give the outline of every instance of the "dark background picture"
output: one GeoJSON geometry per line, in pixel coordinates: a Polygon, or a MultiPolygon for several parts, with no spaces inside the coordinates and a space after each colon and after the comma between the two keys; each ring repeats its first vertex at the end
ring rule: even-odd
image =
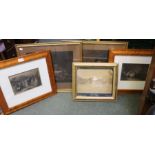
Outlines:
{"type": "Polygon", "coordinates": [[[84,50],[83,53],[83,61],[86,62],[108,62],[108,50],[84,50]]]}
{"type": "Polygon", "coordinates": [[[147,74],[148,70],[149,64],[135,64],[127,63],[123,63],[122,65],[121,80],[132,81],[145,81],[146,79],[147,74]]]}
{"type": "Polygon", "coordinates": [[[71,51],[62,51],[56,52],[52,51],[51,54],[52,52],[52,58],[54,66],[54,70],[56,79],[56,82],[72,82],[72,68],[73,56],[73,52],[71,51]]]}

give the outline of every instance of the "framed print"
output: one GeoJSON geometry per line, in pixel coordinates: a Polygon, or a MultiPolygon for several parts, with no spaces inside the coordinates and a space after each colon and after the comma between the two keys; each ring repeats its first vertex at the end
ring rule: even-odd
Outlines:
{"type": "Polygon", "coordinates": [[[51,57],[49,53],[50,52],[42,51],[44,52],[30,54],[25,56],[11,59],[0,62],[0,107],[1,107],[4,114],[8,114],[41,100],[55,94],[56,92],[56,87],[53,68],[51,61],[51,57]]]}
{"type": "Polygon", "coordinates": [[[139,114],[145,114],[151,106],[155,104],[155,56],[153,56],[151,64],[149,68],[149,70],[147,76],[145,85],[141,99],[141,103],[139,109],[139,114]]]}
{"type": "Polygon", "coordinates": [[[88,63],[85,62],[81,63],[73,63],[73,73],[72,77],[73,81],[72,86],[73,99],[76,100],[86,100],[84,101],[91,100],[97,100],[101,101],[108,100],[114,100],[116,99],[117,91],[117,64],[113,63],[88,63]]]}
{"type": "Polygon", "coordinates": [[[114,41],[83,41],[83,62],[108,62],[109,52],[109,50],[114,49],[127,49],[128,47],[128,42],[114,41]]]}
{"type": "Polygon", "coordinates": [[[71,91],[72,81],[72,62],[81,62],[82,60],[82,43],[80,42],[53,42],[49,43],[42,43],[24,44],[20,44],[16,45],[16,49],[19,56],[31,53],[38,52],[41,50],[49,50],[52,57],[55,75],[58,91],[61,92],[71,91]]]}
{"type": "Polygon", "coordinates": [[[118,64],[118,90],[124,92],[142,91],[144,88],[145,83],[148,70],[150,64],[152,59],[152,57],[155,53],[155,51],[153,50],[143,50],[133,49],[130,49],[126,50],[111,50],[109,56],[109,62],[114,62],[118,64]]]}

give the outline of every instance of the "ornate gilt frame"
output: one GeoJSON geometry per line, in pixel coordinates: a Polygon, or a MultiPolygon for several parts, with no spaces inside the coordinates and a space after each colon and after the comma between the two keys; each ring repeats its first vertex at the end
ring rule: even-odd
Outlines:
{"type": "Polygon", "coordinates": [[[73,79],[72,86],[72,96],[74,100],[91,101],[111,101],[116,100],[117,96],[117,76],[118,72],[117,69],[118,71],[117,64],[115,63],[87,63],[83,62],[81,63],[73,63],[72,66],[72,81],[73,79]],[[96,66],[98,68],[109,69],[107,68],[111,69],[112,67],[113,71],[113,80],[112,89],[113,87],[112,92],[112,97],[91,97],[79,96],[75,95],[77,94],[76,86],[77,88],[76,74],[78,66],[79,67],[84,67],[93,69],[94,67],[94,70],[96,66]]]}

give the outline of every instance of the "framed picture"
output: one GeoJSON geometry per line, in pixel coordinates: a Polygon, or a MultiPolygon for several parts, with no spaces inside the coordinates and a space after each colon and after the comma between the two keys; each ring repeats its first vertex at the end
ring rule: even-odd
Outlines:
{"type": "Polygon", "coordinates": [[[7,60],[0,62],[0,107],[1,107],[4,114],[8,114],[27,106],[32,104],[33,103],[41,100],[55,94],[56,92],[56,87],[53,68],[51,61],[51,57],[49,53],[44,51],[39,53],[35,53],[25,56],[8,60],[7,60]]]}
{"type": "Polygon", "coordinates": [[[133,49],[130,49],[126,50],[111,50],[109,54],[109,62],[114,62],[118,64],[118,89],[121,93],[121,91],[125,92],[142,91],[144,88],[145,83],[148,70],[150,64],[152,59],[152,57],[155,53],[155,51],[153,50],[143,50],[133,49]]]}
{"type": "Polygon", "coordinates": [[[58,90],[58,92],[62,92],[71,91],[72,84],[72,62],[81,62],[82,60],[82,43],[80,42],[53,42],[49,43],[40,43],[26,44],[22,44],[16,45],[16,49],[19,56],[27,54],[36,52],[42,50],[49,50],[52,57],[54,69],[55,76],[58,90]]]}
{"type": "Polygon", "coordinates": [[[117,64],[113,63],[88,63],[85,62],[81,63],[73,63],[73,73],[72,77],[73,81],[72,86],[73,99],[76,100],[86,100],[84,101],[91,100],[98,100],[102,101],[107,100],[114,100],[116,99],[117,91],[117,64]]]}
{"type": "Polygon", "coordinates": [[[139,110],[139,114],[145,114],[149,108],[153,105],[155,105],[155,56],[153,56],[151,64],[149,68],[145,85],[141,99],[141,102],[139,110]]]}
{"type": "Polygon", "coordinates": [[[109,50],[114,49],[127,49],[128,47],[128,42],[114,41],[83,41],[83,62],[108,62],[109,52],[109,50]]]}

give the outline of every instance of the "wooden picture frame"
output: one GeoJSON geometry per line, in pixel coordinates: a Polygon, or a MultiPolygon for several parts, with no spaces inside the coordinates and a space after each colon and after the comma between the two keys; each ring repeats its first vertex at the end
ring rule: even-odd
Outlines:
{"type": "Polygon", "coordinates": [[[143,91],[141,98],[141,103],[139,109],[139,114],[146,114],[146,113],[148,110],[153,104],[150,102],[154,99],[155,100],[155,54],[152,59],[151,66],[150,64],[149,70],[148,72],[146,81],[144,90],[143,91]],[[151,88],[152,86],[153,83],[153,88],[151,88]],[[154,98],[153,97],[152,95],[154,94],[154,98]],[[150,97],[151,95],[152,97],[150,97]]]}
{"type": "Polygon", "coordinates": [[[53,68],[51,61],[51,57],[48,51],[41,51],[43,52],[35,53],[31,54],[20,57],[7,60],[3,61],[0,62],[0,87],[1,85],[0,92],[0,105],[4,114],[9,114],[34,103],[53,95],[56,93],[56,86],[53,68]]]}
{"type": "Polygon", "coordinates": [[[117,69],[117,64],[113,63],[89,63],[84,62],[80,63],[73,63],[72,68],[73,69],[72,74],[73,74],[72,77],[73,80],[72,85],[72,92],[73,98],[74,100],[91,101],[111,101],[116,100],[117,94],[117,73],[118,67],[117,69]]]}
{"type": "Polygon", "coordinates": [[[41,50],[49,50],[52,57],[56,80],[58,91],[59,92],[70,92],[72,87],[72,62],[81,62],[82,60],[82,42],[69,42],[65,41],[67,42],[52,42],[42,43],[24,44],[18,44],[15,46],[18,54],[18,56],[20,56],[31,53],[38,52],[41,50]]]}
{"type": "Polygon", "coordinates": [[[83,60],[81,61],[86,62],[108,62],[109,56],[109,50],[120,49],[127,49],[128,47],[128,42],[118,41],[83,41],[83,60]]]}
{"type": "Polygon", "coordinates": [[[109,62],[114,62],[118,64],[118,91],[121,92],[143,92],[141,91],[145,88],[144,87],[149,66],[151,62],[152,57],[155,53],[155,50],[150,50],[132,49],[128,49],[126,50],[111,50],[109,54],[109,62]]]}

